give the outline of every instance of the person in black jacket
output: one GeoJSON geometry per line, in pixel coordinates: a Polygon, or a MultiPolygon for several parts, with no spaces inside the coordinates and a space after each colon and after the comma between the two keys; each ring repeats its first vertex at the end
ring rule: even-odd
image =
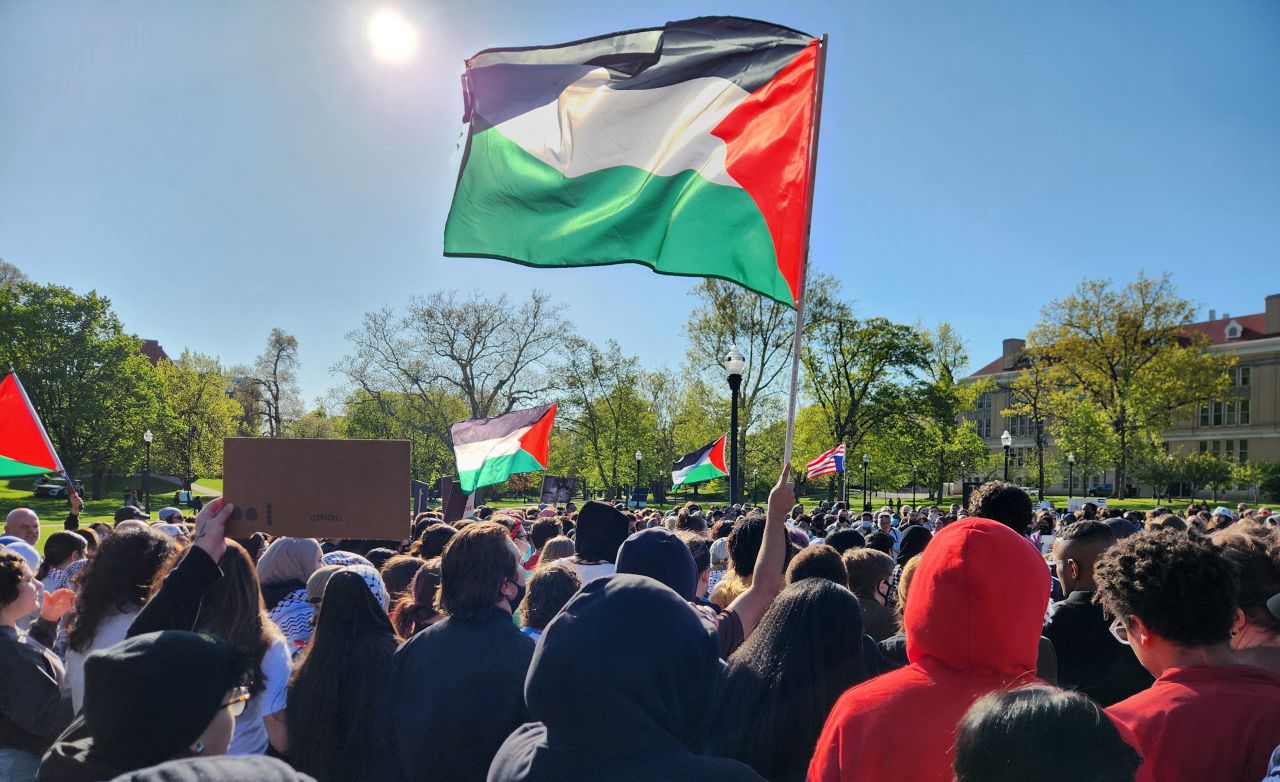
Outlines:
{"type": "Polygon", "coordinates": [[[544,631],[523,690],[535,722],[523,725],[504,741],[489,769],[488,782],[650,782],[657,780],[761,781],[759,775],[737,760],[696,755],[719,678],[717,647],[692,607],[668,587],[646,576],[616,573],[588,582],[544,631]]]}
{"type": "Polygon", "coordinates": [[[1111,705],[1149,687],[1154,680],[1128,648],[1115,639],[1109,629],[1111,622],[1104,614],[1102,607],[1094,603],[1094,566],[1101,554],[1116,543],[1115,533],[1107,525],[1096,521],[1080,521],[1068,525],[1055,540],[1052,547],[1058,577],[1068,597],[1054,605],[1052,616],[1043,632],[1052,642],[1058,661],[1058,683],[1063,687],[1083,692],[1104,707],[1111,705]]]}
{"type": "Polygon", "coordinates": [[[418,633],[398,650],[392,660],[389,706],[385,711],[397,766],[392,772],[405,778],[484,782],[492,757],[508,734],[528,718],[522,690],[536,642],[518,630],[511,617],[525,579],[518,553],[505,528],[493,522],[475,522],[457,533],[442,553],[437,609],[448,616],[418,633]]]}

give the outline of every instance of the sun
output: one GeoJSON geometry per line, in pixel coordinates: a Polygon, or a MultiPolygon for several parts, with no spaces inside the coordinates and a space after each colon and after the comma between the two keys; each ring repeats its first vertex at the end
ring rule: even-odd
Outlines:
{"type": "Polygon", "coordinates": [[[379,61],[395,64],[402,64],[412,59],[418,50],[419,42],[419,34],[417,28],[400,11],[390,8],[382,8],[374,13],[369,19],[366,31],[374,55],[379,61]]]}

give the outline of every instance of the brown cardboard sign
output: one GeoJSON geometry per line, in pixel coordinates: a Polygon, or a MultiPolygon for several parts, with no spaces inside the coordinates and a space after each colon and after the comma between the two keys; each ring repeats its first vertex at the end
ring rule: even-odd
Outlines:
{"type": "Polygon", "coordinates": [[[228,537],[243,537],[259,531],[278,536],[403,540],[410,534],[410,441],[253,438],[225,438],[224,443],[224,497],[236,507],[227,528],[228,537]]]}

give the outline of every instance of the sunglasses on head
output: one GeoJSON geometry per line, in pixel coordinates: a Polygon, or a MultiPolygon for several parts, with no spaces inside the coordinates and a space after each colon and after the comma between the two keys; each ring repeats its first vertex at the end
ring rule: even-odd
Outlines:
{"type": "Polygon", "coordinates": [[[247,702],[251,697],[250,688],[247,686],[240,686],[233,689],[230,699],[222,704],[222,708],[229,708],[233,717],[239,717],[243,712],[247,702]]]}

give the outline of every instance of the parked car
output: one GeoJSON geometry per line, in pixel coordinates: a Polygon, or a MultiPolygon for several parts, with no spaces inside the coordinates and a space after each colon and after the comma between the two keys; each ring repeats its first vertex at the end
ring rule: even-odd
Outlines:
{"type": "MultiPolygon", "coordinates": [[[[39,497],[61,498],[68,495],[66,481],[62,476],[46,476],[36,480],[33,489],[34,496],[39,497]]],[[[76,492],[83,496],[84,491],[81,481],[75,479],[74,484],[76,492]]]]}
{"type": "MultiPolygon", "coordinates": [[[[1111,483],[1105,483],[1096,486],[1086,492],[1088,496],[1110,497],[1114,490],[1114,485],[1111,483]]],[[[1138,496],[1138,489],[1130,484],[1127,488],[1125,496],[1129,498],[1134,498],[1138,496]]]]}

